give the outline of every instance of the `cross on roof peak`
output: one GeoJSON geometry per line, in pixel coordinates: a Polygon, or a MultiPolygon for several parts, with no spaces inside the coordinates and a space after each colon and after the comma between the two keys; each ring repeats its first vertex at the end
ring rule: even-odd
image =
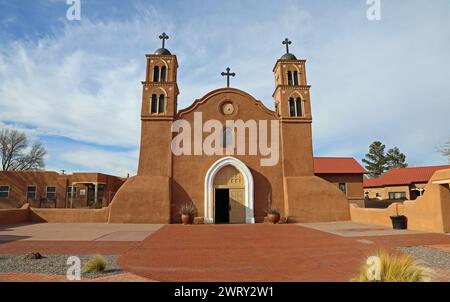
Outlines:
{"type": "Polygon", "coordinates": [[[231,87],[230,86],[230,76],[233,77],[237,76],[236,75],[233,71],[233,73],[230,73],[231,70],[228,66],[226,69],[227,72],[222,72],[221,74],[222,76],[226,76],[227,78],[227,88],[231,87]]]}
{"type": "Polygon", "coordinates": [[[161,38],[162,42],[162,48],[165,48],[165,40],[168,40],[169,38],[169,37],[164,31],[159,37],[160,40],[161,38]]]}
{"type": "Polygon", "coordinates": [[[284,45],[286,45],[286,53],[289,54],[289,45],[293,44],[291,43],[293,42],[288,39],[288,38],[284,38],[286,39],[281,43],[284,45]]]}

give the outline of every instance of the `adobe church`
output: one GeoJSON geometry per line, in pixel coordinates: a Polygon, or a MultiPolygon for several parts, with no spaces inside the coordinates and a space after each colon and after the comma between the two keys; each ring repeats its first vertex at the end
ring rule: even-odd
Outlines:
{"type": "MultiPolygon", "coordinates": [[[[222,75],[227,77],[227,87],[212,91],[194,102],[187,108],[178,110],[177,57],[165,47],[166,34],[161,34],[162,48],[157,49],[154,54],[147,54],[146,80],[142,82],[141,139],[139,164],[137,176],[128,179],[120,188],[110,206],[109,222],[132,223],[176,223],[180,221],[178,211],[183,204],[193,203],[197,210],[197,216],[209,224],[220,223],[240,224],[262,222],[269,208],[278,208],[289,222],[319,222],[349,220],[349,207],[347,198],[336,186],[314,175],[310,87],[307,83],[305,61],[298,59],[289,50],[290,40],[285,40],[286,53],[277,60],[273,69],[275,84],[273,95],[274,110],[265,107],[263,103],[244,91],[229,87],[230,77],[236,75],[228,69],[222,75]],[[173,131],[175,123],[182,120],[193,126],[200,113],[203,121],[216,120],[221,122],[224,131],[223,154],[209,154],[196,150],[191,154],[174,154],[172,145],[177,134],[173,131]],[[279,137],[278,160],[273,165],[261,165],[262,160],[267,155],[237,152],[236,147],[226,141],[236,135],[235,130],[227,128],[226,122],[231,120],[277,122],[278,128],[269,127],[268,142],[275,136],[279,137]]],[[[253,137],[248,130],[244,133],[246,142],[261,142],[261,136],[253,137]]],[[[197,134],[206,139],[208,135],[201,129],[197,134]]],[[[195,144],[193,136],[190,146],[195,144]]]]}

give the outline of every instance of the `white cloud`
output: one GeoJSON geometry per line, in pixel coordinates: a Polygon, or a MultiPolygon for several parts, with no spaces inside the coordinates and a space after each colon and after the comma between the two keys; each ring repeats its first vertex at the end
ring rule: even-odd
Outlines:
{"type": "Polygon", "coordinates": [[[136,146],[139,139],[139,121],[141,100],[140,83],[145,73],[144,41],[140,39],[146,35],[156,36],[156,29],[148,30],[158,22],[156,18],[136,19],[129,21],[104,23],[85,20],[77,25],[67,25],[59,35],[46,37],[36,42],[18,41],[12,43],[0,52],[0,97],[1,103],[0,120],[7,120],[31,125],[43,130],[44,134],[59,135],[81,141],[107,145],[136,146]]]}
{"type": "MultiPolygon", "coordinates": [[[[441,158],[434,148],[448,138],[450,108],[446,88],[450,73],[449,59],[450,39],[450,10],[446,10],[448,2],[439,2],[440,6],[431,6],[425,2],[411,1],[383,2],[382,22],[370,22],[365,19],[365,1],[355,5],[325,4],[318,5],[303,1],[289,1],[279,4],[264,2],[250,11],[246,8],[261,2],[233,2],[220,4],[220,9],[207,9],[198,3],[180,3],[178,10],[162,11],[140,1],[134,14],[129,19],[91,20],[84,15],[81,22],[68,23],[36,42],[18,40],[0,50],[0,121],[10,121],[34,126],[36,135],[56,135],[91,144],[108,145],[134,150],[138,148],[140,127],[141,85],[145,71],[145,54],[159,47],[157,37],[163,30],[169,34],[168,48],[177,55],[180,66],[178,76],[180,91],[179,103],[182,109],[214,88],[224,87],[225,81],[219,75],[228,65],[238,74],[232,81],[232,86],[245,90],[264,102],[269,108],[273,108],[272,94],[274,87],[272,67],[284,51],[281,41],[287,36],[294,42],[291,49],[298,57],[307,59],[308,80],[312,87],[315,149],[321,155],[359,156],[365,153],[371,140],[380,139],[390,146],[397,145],[415,162],[423,164],[439,163],[441,158]]],[[[134,171],[138,160],[126,152],[111,152],[90,148],[51,155],[50,160],[69,160],[76,165],[120,172],[134,171]],[[89,153],[104,158],[95,163],[89,163],[89,153]],[[119,166],[112,164],[126,158],[119,166]]]]}
{"type": "MultiPolygon", "coordinates": [[[[57,155],[58,160],[62,160],[77,167],[82,170],[82,172],[96,172],[109,173],[115,175],[124,177],[128,174],[132,175],[136,174],[138,153],[137,151],[125,152],[112,152],[101,150],[89,149],[87,148],[82,150],[70,150],[64,151],[58,154],[57,155]]],[[[59,170],[59,167],[47,167],[51,170],[59,170]]],[[[70,171],[73,172],[79,172],[81,171],[70,171]]]]}

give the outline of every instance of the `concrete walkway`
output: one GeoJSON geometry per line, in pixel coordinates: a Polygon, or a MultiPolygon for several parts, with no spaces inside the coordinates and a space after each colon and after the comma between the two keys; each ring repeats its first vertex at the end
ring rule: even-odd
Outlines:
{"type": "Polygon", "coordinates": [[[35,224],[0,226],[0,242],[6,242],[19,240],[30,241],[142,241],[148,236],[162,227],[162,225],[128,224],[95,224],[91,223],[79,224],[70,223],[66,224],[60,223],[42,223],[35,224]]]}
{"type": "Polygon", "coordinates": [[[404,235],[421,234],[425,232],[423,232],[408,230],[395,230],[391,228],[387,228],[382,226],[363,224],[349,221],[344,221],[342,222],[336,222],[314,223],[302,223],[297,225],[301,226],[345,237],[379,236],[404,235]]]}

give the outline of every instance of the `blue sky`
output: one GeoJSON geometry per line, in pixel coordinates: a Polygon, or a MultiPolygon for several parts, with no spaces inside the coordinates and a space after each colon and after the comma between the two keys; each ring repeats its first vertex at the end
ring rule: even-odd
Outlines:
{"type": "Polygon", "coordinates": [[[366,0],[274,1],[231,0],[147,1],[81,0],[81,21],[66,20],[67,5],[65,0],[0,0],[0,127],[15,127],[26,131],[32,140],[41,139],[48,149],[47,168],[52,170],[83,171],[98,171],[120,175],[133,174],[137,168],[140,128],[141,81],[145,72],[145,53],[151,53],[161,45],[157,35],[164,31],[169,34],[168,48],[178,56],[180,67],[178,73],[180,107],[185,107],[211,90],[224,86],[220,73],[228,65],[237,73],[231,85],[248,92],[273,109],[272,93],[274,88],[272,68],[284,51],[281,41],[287,36],[293,41],[291,50],[297,57],[307,59],[307,74],[312,96],[314,152],[316,156],[352,156],[361,160],[373,140],[382,140],[388,147],[397,146],[407,155],[408,162],[413,165],[446,164],[446,159],[437,152],[438,146],[450,139],[450,102],[447,90],[450,74],[450,0],[381,0],[381,21],[368,21],[366,0]]]}

